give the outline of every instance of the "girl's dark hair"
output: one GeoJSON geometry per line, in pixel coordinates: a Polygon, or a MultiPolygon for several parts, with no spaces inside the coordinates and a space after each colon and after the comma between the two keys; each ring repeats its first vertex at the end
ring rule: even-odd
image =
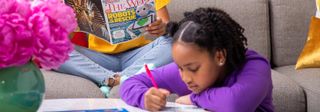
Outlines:
{"type": "Polygon", "coordinates": [[[226,63],[227,71],[231,72],[232,71],[240,67],[243,63],[245,59],[245,55],[247,43],[247,40],[243,33],[244,29],[228,15],[228,14],[221,10],[213,8],[199,8],[192,12],[187,12],[183,15],[186,17],[179,22],[180,23],[172,22],[168,23],[167,30],[168,35],[174,38],[174,42],[178,41],[182,41],[188,43],[193,43],[197,45],[201,48],[206,49],[212,56],[218,51],[222,51],[226,50],[226,63]]]}

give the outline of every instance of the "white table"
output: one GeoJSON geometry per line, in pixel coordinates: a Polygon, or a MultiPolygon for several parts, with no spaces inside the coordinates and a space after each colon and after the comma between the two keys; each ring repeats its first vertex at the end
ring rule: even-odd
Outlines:
{"type": "MultiPolygon", "coordinates": [[[[44,100],[38,111],[38,112],[49,111],[61,111],[80,110],[86,110],[105,109],[112,109],[117,108],[119,109],[124,108],[130,112],[145,112],[145,110],[142,110],[138,108],[127,105],[125,102],[119,99],[52,99],[50,100],[44,100]]],[[[168,102],[165,109],[162,111],[181,111],[186,112],[205,111],[202,109],[200,109],[194,106],[188,105],[183,105],[170,102],[168,102]]]]}

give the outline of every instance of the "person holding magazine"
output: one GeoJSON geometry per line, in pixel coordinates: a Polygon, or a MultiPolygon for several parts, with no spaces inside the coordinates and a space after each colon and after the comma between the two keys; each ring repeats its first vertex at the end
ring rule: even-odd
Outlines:
{"type": "Polygon", "coordinates": [[[166,31],[166,25],[169,21],[169,16],[168,11],[166,7],[169,4],[170,0],[155,0],[155,8],[157,17],[156,20],[144,28],[148,34],[156,38],[152,41],[142,36],[132,40],[117,44],[113,44],[98,37],[92,34],[74,33],[75,36],[71,39],[75,43],[80,43],[81,46],[75,45],[75,49],[70,55],[68,60],[58,69],[56,71],[68,74],[79,76],[90,80],[97,84],[105,94],[107,98],[111,88],[120,84],[120,82],[128,78],[137,73],[143,69],[144,64],[149,64],[155,67],[159,67],[167,64],[172,62],[171,52],[171,48],[172,38],[170,38],[163,36],[166,31]]]}

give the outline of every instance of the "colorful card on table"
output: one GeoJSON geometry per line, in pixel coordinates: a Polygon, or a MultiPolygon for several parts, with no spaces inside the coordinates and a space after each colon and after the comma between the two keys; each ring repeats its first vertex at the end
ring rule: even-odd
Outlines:
{"type": "Polygon", "coordinates": [[[57,112],[129,112],[129,111],[123,108],[119,109],[117,108],[113,108],[115,109],[101,109],[87,110],[75,110],[61,111],[54,111],[57,112]]]}

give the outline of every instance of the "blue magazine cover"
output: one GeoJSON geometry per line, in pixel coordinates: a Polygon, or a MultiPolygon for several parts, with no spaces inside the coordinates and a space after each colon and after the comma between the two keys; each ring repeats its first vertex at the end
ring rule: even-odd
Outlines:
{"type": "Polygon", "coordinates": [[[97,36],[111,44],[117,44],[135,39],[142,36],[145,32],[144,28],[156,20],[155,0],[64,0],[65,4],[66,4],[73,8],[76,14],[79,30],[79,31],[89,33],[97,36]]]}
{"type": "Polygon", "coordinates": [[[156,20],[156,17],[155,4],[154,0],[102,0],[104,5],[105,13],[104,12],[108,24],[107,24],[110,37],[111,37],[110,40],[112,44],[116,44],[134,39],[140,37],[145,31],[144,32],[144,27],[150,24],[156,20]]]}

